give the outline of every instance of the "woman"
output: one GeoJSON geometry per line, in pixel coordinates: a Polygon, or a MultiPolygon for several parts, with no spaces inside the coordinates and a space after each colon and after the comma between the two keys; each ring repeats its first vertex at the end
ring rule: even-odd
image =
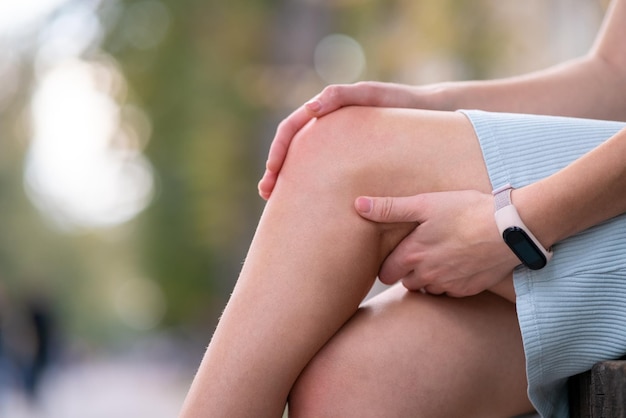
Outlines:
{"type": "Polygon", "coordinates": [[[298,417],[505,417],[536,410],[544,417],[567,417],[566,379],[601,360],[626,354],[626,215],[626,124],[594,120],[626,120],[626,50],[621,44],[626,37],[626,0],[615,0],[594,46],[587,56],[541,72],[503,80],[416,87],[374,83],[330,87],[280,124],[259,189],[268,201],[237,284],[214,335],[183,407],[182,417],[279,417],[289,396],[289,414],[298,417]],[[550,249],[555,256],[540,270],[530,270],[505,242],[495,221],[494,206],[508,191],[494,199],[491,191],[507,183],[515,186],[510,196],[537,249],[550,249]],[[403,282],[358,307],[378,274],[385,283],[403,282]],[[461,107],[513,113],[447,112],[461,107]]]}

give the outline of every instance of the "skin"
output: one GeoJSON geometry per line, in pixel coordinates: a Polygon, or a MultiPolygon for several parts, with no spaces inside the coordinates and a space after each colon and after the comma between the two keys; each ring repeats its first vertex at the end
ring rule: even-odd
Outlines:
{"type": "MultiPolygon", "coordinates": [[[[425,417],[447,416],[453,410],[462,415],[468,410],[506,416],[530,409],[525,390],[524,358],[513,303],[499,296],[483,294],[450,303],[450,298],[416,294],[408,297],[402,288],[374,301],[358,314],[362,320],[353,324],[355,335],[342,328],[353,316],[373,282],[384,257],[415,227],[415,222],[387,224],[366,221],[358,215],[353,205],[356,196],[386,194],[411,196],[423,192],[468,189],[479,199],[491,189],[480,149],[469,122],[462,114],[405,109],[347,107],[311,123],[295,138],[271,199],[267,204],[238,281],[191,388],[182,417],[279,417],[297,378],[302,379],[292,395],[290,413],[294,416],[332,416],[340,397],[326,398],[326,411],[318,410],[309,397],[325,395],[305,390],[326,374],[316,366],[324,359],[354,355],[355,363],[346,372],[358,370],[359,358],[382,358],[378,353],[394,352],[401,360],[395,373],[380,362],[370,362],[371,368],[362,368],[372,376],[353,388],[360,391],[376,391],[377,377],[388,371],[387,380],[410,389],[418,376],[425,396],[403,396],[401,392],[376,404],[395,417],[410,409],[423,412],[425,417]],[[493,396],[486,405],[481,386],[469,383],[488,377],[493,380],[493,396]],[[455,402],[450,401],[446,392],[433,392],[437,385],[450,385],[467,395],[455,402]],[[375,343],[367,344],[352,339],[376,330],[384,331],[375,343]],[[471,359],[472,366],[442,374],[440,370],[450,368],[452,358],[461,366],[471,359]],[[401,366],[409,362],[421,370],[416,375],[401,366]],[[367,332],[357,325],[373,326],[367,332]],[[480,307],[474,316],[466,312],[480,307]]],[[[512,285],[510,273],[518,261],[501,241],[493,249],[502,263],[490,277],[492,283],[510,291],[512,285]]],[[[472,217],[493,217],[493,200],[489,199],[473,207],[472,217]]],[[[365,402],[353,406],[347,416],[368,416],[374,406],[365,402]]],[[[338,382],[352,377],[338,372],[330,380],[338,382]]],[[[489,234],[497,235],[494,223],[488,224],[489,234]]],[[[381,394],[393,389],[380,387],[381,394]]]]}
{"type": "MultiPolygon", "coordinates": [[[[532,409],[526,395],[524,355],[517,321],[510,273],[518,262],[499,237],[494,223],[491,189],[478,144],[468,121],[461,114],[401,108],[455,109],[467,108],[617,119],[626,117],[626,100],[621,93],[626,82],[626,51],[619,45],[626,36],[626,0],[614,1],[595,45],[587,56],[538,73],[503,80],[444,84],[426,88],[376,83],[329,87],[281,123],[269,153],[267,170],[258,187],[262,196],[269,199],[239,279],[186,399],[181,417],[279,417],[288,397],[291,417],[512,416],[532,409]],[[398,285],[358,307],[378,273],[387,284],[401,280],[406,288],[446,296],[409,292],[398,285]]],[[[523,220],[545,246],[626,211],[626,132],[622,132],[553,176],[513,192],[512,198],[523,220]]]]}
{"type": "Polygon", "coordinates": [[[364,304],[357,313],[316,356],[301,375],[292,392],[289,406],[290,416],[303,417],[500,417],[510,417],[532,409],[526,397],[523,352],[513,304],[487,291],[477,296],[460,299],[430,296],[415,292],[407,292],[402,287],[396,286],[364,304]]]}

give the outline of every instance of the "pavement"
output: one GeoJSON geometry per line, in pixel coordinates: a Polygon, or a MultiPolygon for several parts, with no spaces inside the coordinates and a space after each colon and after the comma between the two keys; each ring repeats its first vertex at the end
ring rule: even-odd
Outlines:
{"type": "Polygon", "coordinates": [[[192,377],[188,370],[161,364],[134,360],[109,358],[99,358],[58,367],[50,371],[42,384],[40,393],[35,402],[29,402],[23,394],[13,390],[6,391],[0,395],[0,417],[5,418],[166,418],[177,417],[192,377]]]}

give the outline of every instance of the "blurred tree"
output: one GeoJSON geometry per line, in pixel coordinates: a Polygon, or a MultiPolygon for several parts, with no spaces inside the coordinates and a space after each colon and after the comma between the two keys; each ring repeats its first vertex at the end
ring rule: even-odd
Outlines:
{"type": "Polygon", "coordinates": [[[146,110],[152,122],[152,136],[146,152],[157,171],[157,194],[153,204],[140,219],[146,271],[161,283],[168,298],[168,322],[179,323],[194,317],[215,318],[222,301],[213,300],[226,292],[221,288],[222,276],[233,275],[234,260],[240,256],[239,242],[249,238],[250,219],[256,217],[260,206],[249,198],[254,196],[253,171],[259,171],[252,158],[258,153],[253,140],[260,112],[240,98],[234,82],[240,69],[260,58],[264,37],[261,28],[267,8],[264,2],[149,1],[123,3],[105,44],[120,62],[132,89],[130,100],[146,110]],[[135,36],[148,37],[154,32],[165,31],[162,42],[147,47],[128,35],[138,31],[137,20],[123,18],[130,11],[146,20],[144,33],[135,36]],[[154,10],[163,10],[167,17],[155,22],[154,10]],[[161,24],[166,28],[153,28],[150,24],[161,24]]]}

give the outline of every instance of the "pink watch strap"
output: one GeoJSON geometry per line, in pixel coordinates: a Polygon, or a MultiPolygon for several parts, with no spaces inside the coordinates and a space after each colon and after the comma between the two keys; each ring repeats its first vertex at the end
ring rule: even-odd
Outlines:
{"type": "Polygon", "coordinates": [[[513,188],[510,184],[506,184],[493,191],[495,207],[495,218],[496,224],[501,235],[508,227],[516,226],[523,229],[530,238],[542,252],[548,261],[550,260],[553,254],[551,249],[545,249],[538,239],[536,238],[523,222],[511,200],[511,193],[513,188]]]}
{"type": "Polygon", "coordinates": [[[510,196],[513,189],[514,188],[508,183],[496,189],[492,192],[495,198],[495,210],[497,211],[504,207],[512,204],[510,196]]]}

